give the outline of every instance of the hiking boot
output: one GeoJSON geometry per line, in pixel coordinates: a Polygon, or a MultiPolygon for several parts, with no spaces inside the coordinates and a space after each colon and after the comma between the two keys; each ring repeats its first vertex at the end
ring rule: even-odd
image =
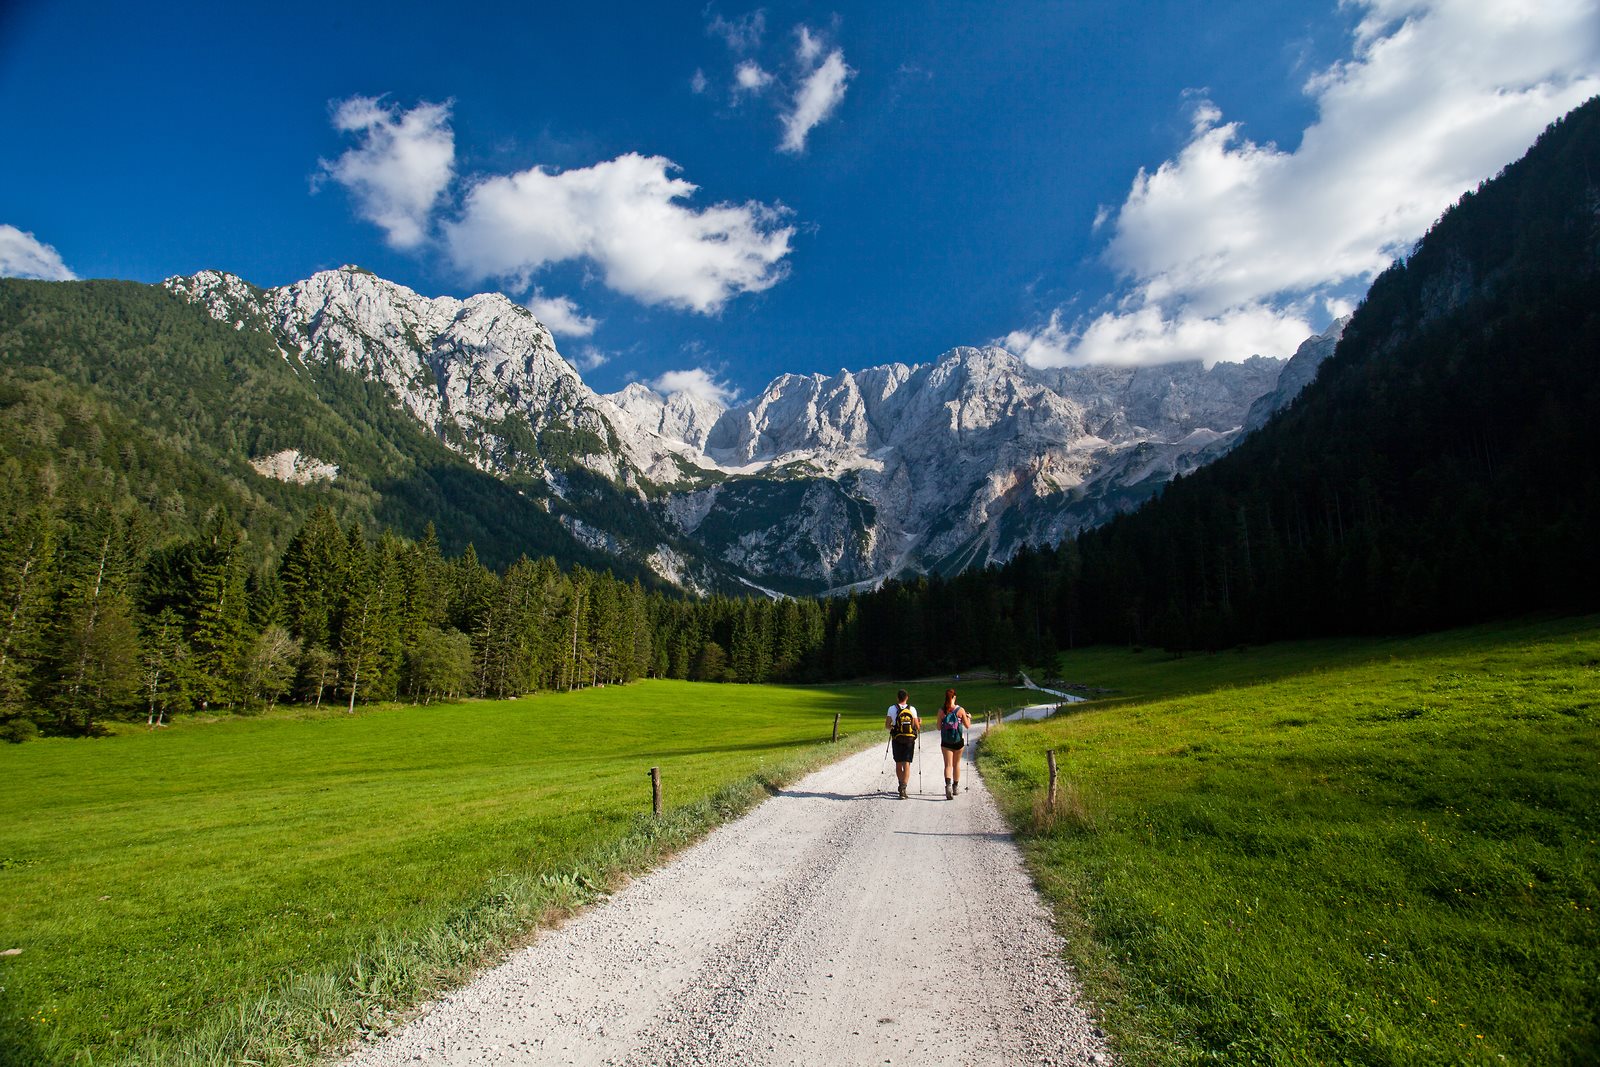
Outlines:
{"type": "Polygon", "coordinates": [[[952,796],[959,793],[959,781],[952,782],[951,792],[952,796]]]}
{"type": "Polygon", "coordinates": [[[901,785],[898,791],[898,799],[907,799],[907,790],[905,786],[901,785]]]}
{"type": "Polygon", "coordinates": [[[951,784],[947,779],[945,785],[945,799],[948,800],[952,799],[953,795],[951,784]]]}

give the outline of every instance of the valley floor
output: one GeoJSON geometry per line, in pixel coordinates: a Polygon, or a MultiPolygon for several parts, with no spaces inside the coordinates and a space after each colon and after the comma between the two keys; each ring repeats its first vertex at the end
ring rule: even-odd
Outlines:
{"type": "Polygon", "coordinates": [[[944,800],[936,735],[928,733],[908,801],[895,800],[893,771],[880,747],[856,754],[801,780],[659,869],[434,1004],[392,1037],[353,1053],[345,1067],[551,1063],[767,1064],[794,1063],[887,1064],[1110,1063],[1108,1048],[1062,958],[1062,947],[983,781],[964,763],[962,794],[944,800]]]}

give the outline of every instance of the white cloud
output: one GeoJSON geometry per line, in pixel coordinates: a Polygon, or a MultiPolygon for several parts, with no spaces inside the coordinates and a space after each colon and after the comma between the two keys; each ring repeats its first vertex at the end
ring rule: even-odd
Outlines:
{"type": "Polygon", "coordinates": [[[409,111],[384,106],[378,98],[356,96],[339,103],[333,115],[333,125],[342,132],[357,134],[361,142],[332,162],[321,160],[322,173],[345,187],[355,199],[358,215],[385,230],[388,244],[397,249],[417,248],[427,240],[429,218],[454,176],[454,141],[449,125],[450,104],[421,103],[409,111]]]}
{"type": "Polygon", "coordinates": [[[585,337],[593,334],[598,325],[598,320],[582,314],[573,300],[565,296],[547,296],[536,289],[525,305],[551,333],[564,336],[585,337]]]}
{"type": "Polygon", "coordinates": [[[824,45],[804,25],[798,28],[797,60],[806,72],[795,91],[790,109],[783,117],[784,136],[780,144],[781,152],[803,153],[810,132],[829,117],[844,98],[848,81],[856,72],[845,63],[842,50],[835,49],[820,59],[824,45]]]}
{"type": "Polygon", "coordinates": [[[697,68],[691,78],[690,83],[691,91],[697,95],[701,95],[705,93],[709,86],[709,81],[703,69],[697,68]]]}
{"type": "Polygon", "coordinates": [[[596,369],[610,361],[611,355],[591,345],[585,345],[579,350],[577,365],[580,370],[588,371],[596,369]]]}
{"type": "Polygon", "coordinates": [[[753,51],[759,47],[765,31],[765,10],[758,9],[731,20],[718,15],[713,16],[707,26],[708,33],[722,38],[732,52],[741,54],[753,51]]]}
{"type": "Polygon", "coordinates": [[[1274,309],[1259,305],[1228,310],[1216,316],[1203,316],[1185,309],[1170,316],[1157,306],[1148,304],[1133,310],[1103,313],[1085,325],[1065,326],[1057,310],[1045,325],[1036,329],[1012,332],[1000,343],[1032,366],[1043,367],[1090,364],[1127,365],[1151,365],[1194,360],[1215,362],[1219,351],[1228,353],[1227,359],[1242,359],[1254,354],[1287,355],[1314,332],[1304,308],[1274,309]]]}
{"type": "Polygon", "coordinates": [[[1114,219],[1105,258],[1131,286],[1114,310],[1064,327],[1058,311],[1044,327],[1012,333],[1005,341],[1045,362],[1146,362],[1166,353],[1192,353],[1208,361],[1290,353],[1312,305],[1332,310],[1405,251],[1459,195],[1519,156],[1549,122],[1600,91],[1600,15],[1593,0],[1352,0],[1363,11],[1350,58],[1316,74],[1305,84],[1319,115],[1292,150],[1251,140],[1208,99],[1197,99],[1190,142],[1152,172],[1141,170],[1114,219]]]}
{"type": "Polygon", "coordinates": [[[798,40],[797,47],[797,59],[804,65],[808,67],[815,66],[817,60],[821,55],[824,47],[821,39],[812,35],[808,27],[801,25],[796,31],[798,40]]]}
{"type": "Polygon", "coordinates": [[[725,383],[716,381],[714,375],[703,368],[669,371],[646,383],[663,395],[669,395],[675,392],[682,392],[726,406],[736,399],[738,393],[725,383]]]}
{"type": "Polygon", "coordinates": [[[583,259],[597,264],[608,287],[642,301],[713,314],[737,293],[764,291],[783,278],[794,227],[780,224],[787,210],[754,202],[715,204],[699,211],[682,204],[698,187],[673,173],[679,168],[668,159],[631,153],[584,168],[552,173],[538,167],[507,176],[484,178],[468,192],[459,219],[443,225],[447,254],[462,271],[474,278],[499,277],[525,285],[535,271],[550,263],[583,259]]]}
{"type": "Polygon", "coordinates": [[[772,83],[774,76],[766,71],[755,60],[746,60],[738,65],[735,71],[736,94],[742,92],[759,93],[772,83]]]}
{"type": "Polygon", "coordinates": [[[0,224],[0,276],[59,281],[75,280],[77,276],[68,268],[55,248],[38,240],[31,232],[25,232],[9,224],[0,224]]]}

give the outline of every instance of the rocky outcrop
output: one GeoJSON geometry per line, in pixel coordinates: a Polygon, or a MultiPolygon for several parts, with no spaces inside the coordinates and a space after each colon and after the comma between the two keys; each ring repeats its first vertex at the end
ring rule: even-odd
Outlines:
{"type": "Polygon", "coordinates": [[[288,449],[250,460],[250,465],[258,474],[288,483],[304,485],[319,481],[333,482],[339,474],[338,466],[304,455],[296,449],[288,449]]]}
{"type": "Polygon", "coordinates": [[[1323,334],[1311,337],[1301,344],[1280,373],[1273,389],[1255,400],[1251,405],[1244,421],[1244,431],[1250,432],[1261,427],[1278,411],[1288,406],[1315,377],[1320,366],[1334,351],[1346,325],[1351,320],[1346,316],[1336,320],[1323,334]]]}

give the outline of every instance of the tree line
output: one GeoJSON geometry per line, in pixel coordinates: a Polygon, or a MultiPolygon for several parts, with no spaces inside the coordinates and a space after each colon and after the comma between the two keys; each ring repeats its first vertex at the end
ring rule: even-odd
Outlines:
{"type": "Polygon", "coordinates": [[[247,531],[219,506],[195,536],[157,541],[142,509],[63,504],[48,493],[22,503],[14,490],[0,533],[0,731],[17,739],[37,732],[92,734],[106,719],[143,719],[153,726],[190,711],[251,712],[285,701],[353,707],[372,701],[404,700],[423,703],[472,696],[498,698],[630,681],[645,676],[740,682],[793,681],[823,677],[828,612],[820,601],[680,597],[581,567],[562,571],[551,558],[520,559],[498,573],[480,563],[473,548],[446,559],[431,529],[414,542],[386,530],[370,538],[357,523],[342,526],[330,508],[317,507],[271,565],[255,562],[247,531]]]}

